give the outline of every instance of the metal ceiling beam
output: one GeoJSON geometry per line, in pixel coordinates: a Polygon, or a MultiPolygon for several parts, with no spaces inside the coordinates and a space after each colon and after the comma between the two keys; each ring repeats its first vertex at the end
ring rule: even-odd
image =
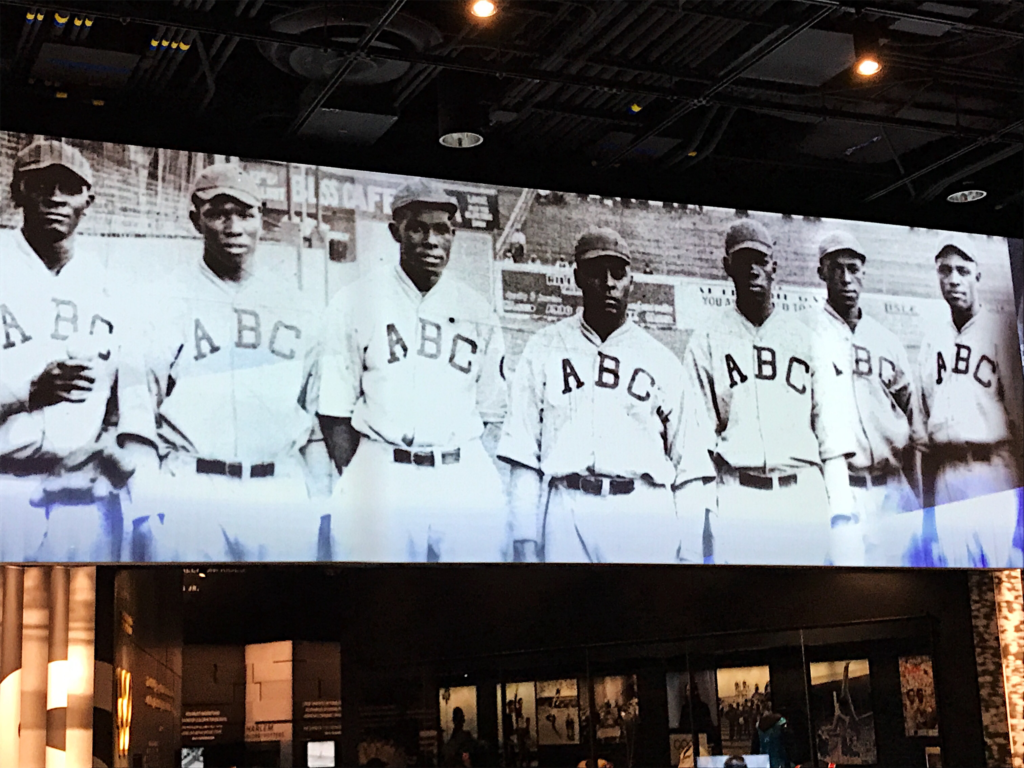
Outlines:
{"type": "Polygon", "coordinates": [[[1024,149],[1021,145],[1012,145],[969,165],[950,175],[936,182],[921,195],[921,201],[927,201],[932,200],[949,185],[978,172],[988,167],[1011,157],[1024,149]]]}
{"type": "Polygon", "coordinates": [[[1024,40],[1024,32],[1019,29],[1011,29],[988,24],[968,21],[963,19],[926,13],[905,11],[885,6],[851,2],[850,0],[801,0],[808,3],[831,8],[868,13],[890,18],[908,20],[940,25],[966,32],[1024,40]]]}
{"type": "MultiPolygon", "coordinates": [[[[297,45],[295,36],[275,33],[244,19],[233,19],[230,24],[213,25],[208,15],[198,15],[180,11],[177,7],[151,3],[126,3],[119,5],[96,5],[85,0],[65,0],[57,5],[48,6],[57,10],[82,13],[87,12],[93,17],[119,20],[126,17],[139,24],[172,25],[206,34],[215,35],[227,34],[242,40],[297,45]]],[[[693,98],[680,93],[675,88],[616,81],[576,74],[569,76],[547,71],[515,67],[487,62],[468,62],[427,54],[385,50],[374,50],[373,58],[421,64],[506,78],[583,87],[610,93],[659,97],[674,101],[684,100],[692,104],[693,98]]],[[[904,127],[975,138],[984,138],[992,135],[987,131],[950,124],[933,123],[826,108],[807,107],[765,100],[747,99],[720,93],[711,98],[704,97],[705,103],[785,114],[842,120],[894,127],[904,127]]],[[[326,39],[319,46],[343,54],[352,54],[356,47],[326,39]]],[[[0,4],[21,7],[33,6],[32,0],[0,0],[0,4]]],[[[1003,133],[997,140],[1020,143],[1022,137],[1003,133]]],[[[761,92],[772,93],[767,87],[758,87],[761,92]]]]}
{"type": "Polygon", "coordinates": [[[637,137],[629,144],[606,161],[604,165],[611,165],[623,158],[649,139],[657,135],[690,111],[707,104],[712,97],[738,79],[753,66],[806,30],[832,13],[832,9],[822,9],[804,21],[781,30],[777,30],[766,38],[759,47],[755,47],[748,56],[735,64],[716,82],[710,86],[696,99],[690,99],[671,110],[666,117],[637,137]]]}
{"type": "Polygon", "coordinates": [[[306,106],[287,131],[288,136],[295,136],[336,89],[387,26],[402,8],[406,0],[392,0],[391,4],[372,27],[366,30],[351,53],[346,58],[334,74],[314,98],[312,102],[306,106]]]}
{"type": "Polygon", "coordinates": [[[894,183],[865,198],[865,202],[871,202],[880,198],[892,191],[945,165],[974,150],[999,140],[1002,136],[1011,133],[1024,126],[1024,120],[1018,120],[990,136],[979,139],[968,146],[961,149],[894,183]]]}

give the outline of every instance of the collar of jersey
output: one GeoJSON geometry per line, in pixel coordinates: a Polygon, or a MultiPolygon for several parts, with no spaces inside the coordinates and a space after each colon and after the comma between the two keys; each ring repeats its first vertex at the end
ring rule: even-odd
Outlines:
{"type": "Polygon", "coordinates": [[[85,261],[82,257],[83,253],[78,238],[74,243],[74,252],[72,257],[58,273],[53,273],[35,251],[25,237],[21,228],[16,231],[16,245],[29,269],[36,271],[55,279],[77,271],[79,265],[85,261]],[[70,267],[77,262],[75,269],[70,267]]]}
{"type": "Polygon", "coordinates": [[[777,306],[773,306],[772,311],[761,325],[755,325],[740,311],[738,306],[734,300],[733,307],[734,312],[745,328],[747,328],[752,334],[756,335],[777,317],[782,313],[777,306]]]}
{"type": "Polygon", "coordinates": [[[436,284],[425,294],[420,291],[411,280],[398,263],[394,268],[394,273],[403,289],[410,297],[418,303],[426,301],[431,297],[444,293],[450,281],[447,277],[447,267],[443,270],[436,284]]]}
{"type": "Polygon", "coordinates": [[[590,342],[599,347],[616,339],[630,331],[633,325],[633,321],[627,317],[624,323],[618,328],[610,334],[606,340],[602,341],[599,335],[587,324],[583,318],[582,310],[574,317],[577,319],[581,333],[590,342]]]}
{"type": "MultiPolygon", "coordinates": [[[[824,305],[826,314],[835,322],[839,324],[851,336],[855,335],[856,331],[850,328],[846,320],[839,315],[827,300],[824,305]]],[[[862,308],[859,320],[858,318],[857,328],[860,328],[862,324],[867,318],[862,308]]]]}

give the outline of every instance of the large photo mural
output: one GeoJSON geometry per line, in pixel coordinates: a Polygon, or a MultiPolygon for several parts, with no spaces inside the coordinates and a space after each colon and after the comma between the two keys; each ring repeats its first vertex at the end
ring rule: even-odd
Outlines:
{"type": "Polygon", "coordinates": [[[1021,243],[997,237],[594,195],[484,185],[42,136],[0,132],[0,560],[11,562],[353,561],[358,562],[577,562],[992,567],[1024,565],[1021,343],[1009,260],[1021,243]]]}

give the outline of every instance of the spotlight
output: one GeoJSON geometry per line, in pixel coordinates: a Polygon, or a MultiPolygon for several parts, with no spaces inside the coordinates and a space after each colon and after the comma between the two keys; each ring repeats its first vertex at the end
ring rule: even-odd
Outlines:
{"type": "Polygon", "coordinates": [[[480,18],[487,18],[493,16],[496,12],[496,4],[491,0],[475,0],[471,6],[471,13],[480,18]]]}
{"type": "Polygon", "coordinates": [[[862,77],[872,77],[878,74],[882,68],[881,60],[879,56],[879,37],[876,31],[870,26],[865,24],[860,26],[854,33],[854,44],[856,59],[855,72],[862,77]]]}

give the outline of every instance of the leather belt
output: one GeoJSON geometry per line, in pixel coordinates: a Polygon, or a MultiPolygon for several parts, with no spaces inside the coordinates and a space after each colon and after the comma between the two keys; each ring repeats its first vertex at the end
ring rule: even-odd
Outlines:
{"type": "Polygon", "coordinates": [[[408,464],[419,466],[437,466],[439,457],[441,465],[459,464],[461,458],[461,450],[457,448],[453,450],[441,452],[431,451],[413,451],[401,448],[394,448],[393,456],[395,463],[408,464]]]}
{"type": "Polygon", "coordinates": [[[596,496],[625,495],[632,493],[635,489],[635,480],[630,478],[619,478],[588,475],[572,474],[557,478],[559,482],[567,488],[596,496]]]}
{"type": "Polygon", "coordinates": [[[938,457],[966,462],[989,462],[1000,448],[1000,444],[964,443],[966,444],[943,444],[934,447],[933,451],[938,457]]]}
{"type": "Polygon", "coordinates": [[[45,475],[56,474],[61,466],[61,459],[54,457],[36,457],[26,458],[0,457],[0,474],[11,475],[21,477],[36,475],[45,475]]]}
{"type": "MultiPolygon", "coordinates": [[[[243,478],[243,464],[239,462],[227,462],[219,460],[200,459],[196,459],[196,474],[218,475],[239,478],[243,478]]],[[[261,478],[275,476],[275,464],[270,462],[249,465],[249,478],[261,478]]]]}
{"type": "Polygon", "coordinates": [[[886,485],[897,475],[893,472],[861,473],[855,473],[851,472],[849,475],[849,484],[853,487],[862,488],[864,489],[886,485]]]}
{"type": "Polygon", "coordinates": [[[737,471],[738,481],[741,486],[762,490],[771,490],[797,485],[798,479],[797,473],[778,476],[768,476],[752,474],[742,471],[737,471]]]}

